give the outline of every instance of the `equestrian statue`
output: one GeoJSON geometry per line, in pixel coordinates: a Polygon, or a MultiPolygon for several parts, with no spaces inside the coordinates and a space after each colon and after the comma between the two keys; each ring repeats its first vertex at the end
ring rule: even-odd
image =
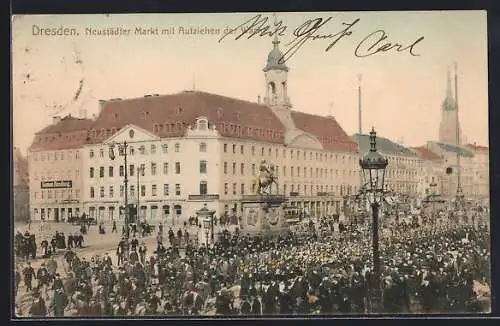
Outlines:
{"type": "Polygon", "coordinates": [[[275,168],[274,164],[269,164],[263,159],[260,164],[258,177],[257,181],[257,189],[256,193],[260,195],[271,195],[272,189],[272,185],[275,184],[278,191],[277,175],[276,177],[275,172],[275,168]]]}

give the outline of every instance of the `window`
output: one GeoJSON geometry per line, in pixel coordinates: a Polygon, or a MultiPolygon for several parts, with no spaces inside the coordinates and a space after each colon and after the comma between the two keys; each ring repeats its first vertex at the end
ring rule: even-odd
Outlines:
{"type": "Polygon", "coordinates": [[[157,185],[152,185],[151,192],[152,196],[157,196],[157,185]]]}
{"type": "Polygon", "coordinates": [[[242,154],[243,156],[244,152],[244,146],[242,145],[240,145],[240,154],[242,154]]]}
{"type": "Polygon", "coordinates": [[[146,187],[145,185],[141,185],[141,194],[139,194],[143,197],[146,196],[146,187]]]}
{"type": "Polygon", "coordinates": [[[228,183],[225,183],[224,186],[224,194],[227,195],[228,193],[228,183]]]}
{"type": "Polygon", "coordinates": [[[198,124],[198,128],[201,130],[206,130],[207,128],[207,121],[203,119],[202,119],[200,120],[199,120],[198,124]]]}
{"type": "Polygon", "coordinates": [[[130,185],[130,195],[131,197],[135,197],[135,187],[134,185],[130,185]]]}
{"type": "Polygon", "coordinates": [[[202,152],[206,152],[207,150],[207,144],[203,142],[201,143],[200,143],[199,147],[199,151],[202,152]]]}
{"type": "Polygon", "coordinates": [[[292,165],[290,168],[290,176],[293,177],[294,177],[294,168],[292,165]]]}
{"type": "Polygon", "coordinates": [[[162,144],[162,153],[164,153],[164,154],[168,153],[168,144],[162,144]]]}
{"type": "Polygon", "coordinates": [[[181,144],[177,143],[175,145],[175,152],[180,152],[180,145],[181,144]]]}
{"type": "Polygon", "coordinates": [[[235,175],[236,175],[236,164],[234,161],[232,164],[232,174],[235,175]]]}
{"type": "Polygon", "coordinates": [[[135,167],[132,163],[130,166],[129,164],[129,174],[130,176],[134,176],[135,171],[135,167]]]}
{"type": "Polygon", "coordinates": [[[234,155],[236,152],[236,146],[234,143],[232,146],[232,151],[234,155]]]}
{"type": "MultiPolygon", "coordinates": [[[[94,158],[94,151],[92,150],[89,151],[89,156],[90,158],[94,158]]],[[[41,159],[43,162],[44,159],[43,158],[43,154],[41,159]]]]}
{"type": "Polygon", "coordinates": [[[242,195],[244,195],[245,191],[245,186],[242,182],[240,189],[241,196],[242,195]]]}
{"type": "Polygon", "coordinates": [[[224,153],[227,153],[227,144],[224,144],[223,147],[224,153]]]}
{"type": "Polygon", "coordinates": [[[236,190],[237,184],[235,183],[234,182],[232,187],[233,189],[233,195],[236,195],[236,190]]]}
{"type": "Polygon", "coordinates": [[[150,147],[150,153],[152,154],[156,154],[156,145],[152,144],[150,147]]]}
{"type": "Polygon", "coordinates": [[[283,176],[284,176],[288,175],[286,173],[286,166],[283,166],[283,176]]]}
{"type": "Polygon", "coordinates": [[[108,173],[109,177],[113,177],[113,166],[109,166],[108,169],[108,173]]]}
{"type": "Polygon", "coordinates": [[[139,153],[142,155],[146,154],[145,153],[145,146],[143,145],[142,144],[139,148],[139,153]]]}
{"type": "Polygon", "coordinates": [[[245,166],[244,163],[241,163],[240,166],[240,175],[244,175],[244,170],[245,166]]]}
{"type": "Polygon", "coordinates": [[[206,195],[208,192],[207,182],[205,181],[201,181],[200,184],[200,195],[206,195]]]}
{"type": "Polygon", "coordinates": [[[176,184],[175,187],[176,195],[179,196],[181,195],[181,188],[180,184],[176,184]]]}
{"type": "Polygon", "coordinates": [[[157,167],[156,163],[151,163],[151,175],[154,176],[156,175],[157,167]]]}
{"type": "MultiPolygon", "coordinates": [[[[123,197],[124,195],[124,185],[120,185],[120,197],[123,197]]],[[[132,192],[132,188],[131,186],[131,190],[132,192]]]]}
{"type": "Polygon", "coordinates": [[[121,165],[119,167],[119,176],[122,177],[124,176],[124,167],[125,166],[121,165]]]}
{"type": "Polygon", "coordinates": [[[252,175],[255,175],[256,169],[256,165],[254,164],[252,164],[252,175]]]}
{"type": "MultiPolygon", "coordinates": [[[[94,187],[90,187],[90,198],[94,198],[95,196],[95,191],[94,187]]],[[[42,200],[43,198],[43,191],[42,193],[42,200]]]]}
{"type": "Polygon", "coordinates": [[[164,188],[163,186],[164,192],[164,196],[169,196],[169,184],[164,184],[164,188]]]}
{"type": "Polygon", "coordinates": [[[132,157],[135,153],[135,151],[133,146],[130,146],[129,151],[129,153],[132,157]]]}
{"type": "Polygon", "coordinates": [[[261,149],[261,156],[264,156],[264,152],[265,150],[263,146],[261,149]]]}
{"type": "Polygon", "coordinates": [[[94,178],[94,169],[92,166],[89,170],[89,176],[90,178],[94,178]]]}
{"type": "Polygon", "coordinates": [[[146,172],[145,168],[145,164],[141,164],[140,167],[142,177],[143,176],[145,175],[145,170],[146,172]]]}
{"type": "Polygon", "coordinates": [[[104,156],[104,149],[101,148],[99,152],[99,155],[102,159],[104,156]]]}
{"type": "Polygon", "coordinates": [[[168,174],[168,164],[169,163],[165,162],[163,164],[163,174],[166,175],[168,174]]]}
{"type": "Polygon", "coordinates": [[[202,174],[206,174],[207,172],[207,161],[203,160],[201,161],[200,162],[200,173],[202,174]]]}
{"type": "Polygon", "coordinates": [[[228,172],[228,163],[226,162],[224,162],[224,174],[227,174],[228,172]]]}
{"type": "Polygon", "coordinates": [[[101,186],[100,189],[100,198],[103,198],[105,193],[105,191],[104,186],[101,186]]]}
{"type": "Polygon", "coordinates": [[[109,197],[112,198],[114,197],[114,190],[113,186],[109,186],[109,197]]]}
{"type": "Polygon", "coordinates": [[[253,146],[252,145],[251,150],[252,155],[255,155],[255,147],[253,146]]]}
{"type": "Polygon", "coordinates": [[[175,165],[175,172],[176,174],[180,174],[181,172],[181,167],[180,162],[176,162],[175,165]]]}

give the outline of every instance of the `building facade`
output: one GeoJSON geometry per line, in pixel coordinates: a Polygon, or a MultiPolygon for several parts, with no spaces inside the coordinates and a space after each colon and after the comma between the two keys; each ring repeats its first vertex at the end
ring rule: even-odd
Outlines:
{"type": "Polygon", "coordinates": [[[421,160],[420,172],[418,173],[419,181],[417,193],[419,198],[422,199],[429,195],[449,196],[449,190],[445,189],[446,183],[444,182],[445,172],[444,160],[438,155],[424,146],[412,148],[411,149],[415,151],[421,160]]]}
{"type": "Polygon", "coordinates": [[[127,144],[128,202],[139,206],[139,217],[175,224],[184,222],[205,204],[218,215],[226,214],[240,216],[242,211],[241,200],[243,195],[250,194],[256,190],[260,164],[263,160],[275,166],[278,184],[272,191],[290,198],[288,205],[312,216],[322,216],[340,213],[343,195],[355,193],[359,189],[358,146],[345,132],[333,117],[323,117],[293,110],[287,91],[287,68],[280,60],[279,41],[275,40],[264,70],[266,93],[263,103],[256,103],[198,91],[188,91],[167,95],[147,95],[141,98],[101,101],[99,114],[90,128],[83,155],[84,202],[90,216],[107,220],[123,218],[119,208],[124,205],[125,195],[125,157],[117,155],[113,161],[109,159],[109,144],[127,144]],[[142,168],[137,180],[137,167],[142,168]]]}
{"type": "Polygon", "coordinates": [[[18,148],[14,147],[13,150],[13,202],[14,206],[13,208],[14,220],[19,221],[26,221],[30,218],[29,191],[29,177],[28,160],[21,152],[18,148]]]}
{"type": "Polygon", "coordinates": [[[433,152],[439,155],[443,159],[444,169],[445,173],[443,177],[442,193],[444,198],[453,199],[457,193],[458,179],[458,170],[460,170],[460,180],[462,191],[466,199],[472,199],[474,196],[474,154],[471,149],[464,146],[458,146],[445,143],[431,141],[427,143],[426,147],[433,152]],[[458,165],[458,155],[460,155],[460,165],[458,165]]]}
{"type": "Polygon", "coordinates": [[[474,155],[472,165],[473,163],[473,188],[474,198],[485,203],[489,203],[490,190],[489,183],[489,148],[485,146],[481,146],[474,143],[475,144],[468,144],[467,147],[471,149],[474,155]]]}
{"type": "Polygon", "coordinates": [[[35,134],[35,138],[28,151],[28,156],[30,180],[29,180],[31,211],[30,209],[31,220],[44,220],[62,221],[73,215],[79,215],[85,211],[84,204],[82,200],[82,170],[81,149],[88,136],[88,129],[93,121],[89,119],[82,119],[69,116],[63,118],[55,117],[52,124],[35,134]]]}
{"type": "MultiPolygon", "coordinates": [[[[389,189],[395,191],[396,193],[406,195],[410,197],[417,197],[419,190],[419,180],[422,167],[422,161],[418,155],[412,150],[385,138],[377,136],[377,150],[387,158],[389,163],[386,170],[385,179],[385,183],[389,189]]],[[[369,135],[363,134],[354,134],[353,139],[359,144],[360,152],[363,153],[370,149],[370,144],[369,135]]]]}

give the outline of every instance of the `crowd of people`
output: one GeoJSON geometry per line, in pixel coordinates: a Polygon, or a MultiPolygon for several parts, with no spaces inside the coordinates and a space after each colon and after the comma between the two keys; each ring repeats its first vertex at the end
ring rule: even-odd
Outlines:
{"type": "Polygon", "coordinates": [[[295,230],[275,238],[260,235],[251,237],[236,231],[224,231],[213,244],[195,246],[186,232],[168,230],[163,241],[163,227],[158,229],[157,248],[152,252],[132,234],[130,240],[121,238],[115,259],[109,253],[89,259],[81,258],[69,248],[65,251],[63,267],[48,261],[36,271],[27,263],[23,270],[16,271],[16,285],[20,284],[22,274],[25,287],[33,296],[31,307],[26,311],[17,311],[18,315],[39,317],[54,316],[204,315],[208,314],[229,315],[337,314],[374,312],[399,313],[475,312],[483,310],[480,289],[491,285],[489,230],[486,225],[417,225],[410,228],[394,224],[393,232],[382,237],[380,245],[381,274],[378,279],[373,273],[369,224],[343,226],[340,233],[327,219],[308,223],[304,230],[295,230]],[[186,249],[179,250],[182,241],[186,249]],[[66,273],[62,277],[60,266],[66,273]],[[33,279],[37,281],[36,287],[32,285],[33,279]]]}

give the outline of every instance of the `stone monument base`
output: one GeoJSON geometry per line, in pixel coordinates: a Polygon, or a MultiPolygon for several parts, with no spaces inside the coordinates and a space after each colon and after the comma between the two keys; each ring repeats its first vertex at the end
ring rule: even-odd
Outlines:
{"type": "Polygon", "coordinates": [[[276,236],[288,233],[289,231],[289,224],[286,220],[281,205],[288,200],[285,196],[273,195],[245,195],[242,199],[243,214],[240,229],[240,233],[245,235],[252,236],[258,235],[267,236],[276,236]]]}

